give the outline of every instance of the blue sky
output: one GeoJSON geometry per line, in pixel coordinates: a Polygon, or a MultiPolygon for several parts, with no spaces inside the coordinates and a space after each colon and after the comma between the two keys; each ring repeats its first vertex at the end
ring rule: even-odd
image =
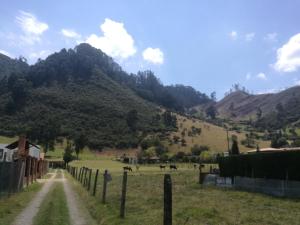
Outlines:
{"type": "Polygon", "coordinates": [[[300,1],[294,0],[277,1],[265,0],[211,0],[203,1],[191,0],[187,1],[155,0],[112,0],[108,1],[92,0],[87,1],[69,0],[51,0],[46,1],[30,0],[25,1],[9,0],[2,2],[0,10],[0,52],[15,57],[22,55],[26,57],[30,63],[34,63],[38,58],[44,58],[49,54],[64,48],[72,48],[80,42],[87,42],[111,55],[126,71],[135,73],[139,70],[152,69],[164,84],[182,84],[192,86],[198,90],[208,94],[216,90],[219,100],[233,83],[239,83],[255,93],[274,92],[291,86],[300,84],[300,16],[299,12],[300,1]]]}

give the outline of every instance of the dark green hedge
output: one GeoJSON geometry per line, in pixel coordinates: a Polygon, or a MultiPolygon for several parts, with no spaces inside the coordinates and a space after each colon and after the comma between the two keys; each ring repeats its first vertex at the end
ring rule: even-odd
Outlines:
{"type": "Polygon", "coordinates": [[[220,171],[220,176],[225,177],[241,176],[246,177],[264,178],[271,179],[285,179],[288,177],[289,180],[300,180],[300,151],[290,151],[263,153],[258,153],[228,156],[229,157],[220,157],[218,160],[220,171]]]}

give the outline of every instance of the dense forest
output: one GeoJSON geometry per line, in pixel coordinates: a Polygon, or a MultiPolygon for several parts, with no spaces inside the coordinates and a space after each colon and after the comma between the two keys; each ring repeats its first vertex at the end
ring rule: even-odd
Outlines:
{"type": "Polygon", "coordinates": [[[40,60],[35,64],[29,67],[23,58],[13,60],[1,54],[0,63],[5,69],[1,69],[0,96],[0,134],[12,136],[23,133],[27,134],[30,138],[37,141],[48,149],[53,148],[54,141],[61,137],[67,137],[74,140],[83,139],[90,148],[99,149],[105,146],[114,147],[135,147],[148,132],[162,131],[176,129],[176,124],[168,122],[173,119],[170,110],[184,112],[185,108],[211,101],[207,96],[190,87],[181,85],[171,86],[164,86],[154,74],[150,71],[139,72],[135,75],[126,73],[113,59],[105,54],[100,50],[94,48],[87,44],[81,44],[73,49],[63,49],[59,52],[51,55],[45,60],[40,60]],[[161,106],[168,111],[163,111],[157,106],[161,106]]]}

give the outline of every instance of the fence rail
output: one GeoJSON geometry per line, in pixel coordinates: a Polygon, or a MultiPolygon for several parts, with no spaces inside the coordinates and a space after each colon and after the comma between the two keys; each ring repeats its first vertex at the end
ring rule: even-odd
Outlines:
{"type": "Polygon", "coordinates": [[[37,178],[41,178],[43,175],[47,173],[48,169],[48,162],[44,160],[38,160],[35,158],[29,156],[12,162],[0,162],[0,197],[9,194],[13,193],[18,192],[26,185],[27,186],[33,183],[37,178]]]}

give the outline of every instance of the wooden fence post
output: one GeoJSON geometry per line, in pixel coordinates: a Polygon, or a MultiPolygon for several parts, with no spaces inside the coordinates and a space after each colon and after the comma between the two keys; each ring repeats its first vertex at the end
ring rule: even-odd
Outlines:
{"type": "Polygon", "coordinates": [[[82,169],[82,166],[79,170],[79,174],[78,175],[77,180],[80,181],[82,169]]]}
{"type": "Polygon", "coordinates": [[[80,181],[79,179],[80,183],[82,183],[84,170],[85,167],[82,167],[80,179],[80,181]]]}
{"type": "Polygon", "coordinates": [[[106,169],[103,176],[103,186],[102,199],[102,203],[105,204],[106,202],[106,196],[107,182],[107,176],[108,172],[106,169]]]}
{"type": "Polygon", "coordinates": [[[87,174],[88,168],[85,168],[84,179],[83,186],[85,187],[87,183],[87,174]]]}
{"type": "Polygon", "coordinates": [[[202,184],[201,176],[202,172],[202,165],[200,162],[199,169],[199,184],[202,184]]]}
{"type": "Polygon", "coordinates": [[[172,183],[170,174],[165,174],[164,179],[164,220],[163,224],[166,225],[172,225],[172,183]]]}
{"type": "Polygon", "coordinates": [[[89,175],[87,187],[87,190],[90,191],[91,179],[92,173],[92,169],[89,169],[89,175]]]}
{"type": "Polygon", "coordinates": [[[120,211],[120,217],[123,218],[125,217],[125,207],[126,197],[127,181],[127,171],[124,171],[123,177],[122,188],[121,200],[120,211]]]}
{"type": "Polygon", "coordinates": [[[94,181],[93,194],[94,197],[96,193],[97,182],[99,170],[97,168],[94,181]]]}

